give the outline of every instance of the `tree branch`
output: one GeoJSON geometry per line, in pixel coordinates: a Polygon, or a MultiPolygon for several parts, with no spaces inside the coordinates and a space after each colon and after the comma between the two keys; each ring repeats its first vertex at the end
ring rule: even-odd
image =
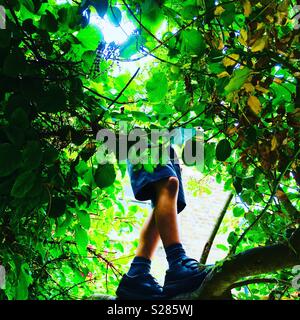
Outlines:
{"type": "MultiPolygon", "coordinates": [[[[87,90],[100,98],[102,98],[110,102],[112,102],[116,99],[110,98],[108,97],[103,95],[92,89],[84,85],[83,84],[83,88],[87,90]]],[[[139,101],[119,101],[121,102],[115,101],[114,104],[124,105],[125,104],[134,104],[138,102],[139,101]]]]}
{"type": "Polygon", "coordinates": [[[126,7],[132,16],[141,27],[150,35],[158,42],[162,45],[163,45],[163,42],[159,39],[147,28],[143,25],[135,15],[127,3],[124,0],[122,1],[123,3],[126,7]]]}
{"type": "Polygon", "coordinates": [[[281,187],[278,187],[278,189],[276,193],[276,196],[277,198],[284,208],[288,213],[292,220],[293,219],[299,219],[300,217],[300,213],[297,209],[292,203],[285,192],[283,190],[281,187]]]}
{"type": "Polygon", "coordinates": [[[292,236],[289,241],[284,243],[275,245],[255,248],[240,253],[230,257],[223,262],[222,266],[218,266],[209,274],[196,293],[199,299],[221,299],[227,296],[229,290],[232,285],[241,278],[251,276],[268,273],[287,268],[290,268],[300,263],[300,227],[292,236]]]}
{"type": "Polygon", "coordinates": [[[227,211],[233,197],[233,193],[231,193],[228,197],[223,209],[220,214],[218,218],[210,236],[209,239],[205,245],[201,256],[200,261],[201,264],[205,264],[207,260],[209,254],[216,235],[219,229],[225,215],[227,211]]]}
{"type": "MultiPolygon", "coordinates": [[[[222,264],[212,269],[198,289],[192,292],[179,295],[170,300],[194,300],[217,299],[232,299],[230,290],[246,282],[236,282],[241,278],[274,272],[281,269],[290,268],[300,263],[300,227],[291,237],[287,242],[270,246],[260,247],[254,248],[227,258],[222,264]]],[[[115,297],[104,295],[100,295],[89,298],[93,300],[109,300],[116,299],[115,297]]],[[[246,280],[247,281],[253,283],[254,279],[246,280]]],[[[271,279],[268,282],[274,282],[276,281],[271,279]]],[[[259,282],[267,282],[262,279],[259,282]]]]}
{"type": "Polygon", "coordinates": [[[276,279],[266,278],[251,278],[253,279],[248,279],[243,281],[237,282],[233,284],[229,287],[229,290],[240,287],[247,286],[251,284],[267,283],[270,284],[278,284],[291,285],[288,281],[276,279]]]}
{"type": "Polygon", "coordinates": [[[127,88],[128,88],[131,83],[135,78],[140,70],[140,68],[138,68],[134,74],[117,96],[110,104],[107,108],[107,110],[103,110],[103,111],[100,116],[99,115],[98,121],[102,120],[103,117],[106,111],[112,107],[123,94],[127,88]]]}

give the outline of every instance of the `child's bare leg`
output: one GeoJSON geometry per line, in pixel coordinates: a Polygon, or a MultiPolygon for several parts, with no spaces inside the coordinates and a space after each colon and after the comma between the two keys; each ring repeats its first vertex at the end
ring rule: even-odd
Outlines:
{"type": "Polygon", "coordinates": [[[140,236],[139,245],[137,249],[136,256],[144,257],[148,259],[152,258],[157,247],[160,237],[162,238],[164,248],[171,244],[180,242],[177,220],[177,203],[178,183],[178,179],[175,177],[171,177],[159,181],[155,183],[156,199],[156,204],[152,213],[143,226],[140,236]]]}
{"type": "Polygon", "coordinates": [[[140,234],[139,244],[136,252],[136,256],[143,257],[151,260],[157,247],[160,237],[156,224],[154,211],[153,211],[144,224],[142,230],[140,234]]]}
{"type": "Polygon", "coordinates": [[[159,181],[155,184],[156,198],[156,202],[154,212],[157,227],[164,246],[167,247],[172,244],[176,243],[180,243],[180,238],[177,217],[177,199],[179,187],[179,180],[175,177],[170,177],[159,181]]]}

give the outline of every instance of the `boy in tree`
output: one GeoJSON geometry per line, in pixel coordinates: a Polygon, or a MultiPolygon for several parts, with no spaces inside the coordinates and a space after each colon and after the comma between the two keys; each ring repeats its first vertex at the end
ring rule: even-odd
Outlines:
{"type": "Polygon", "coordinates": [[[174,149],[170,146],[169,153],[169,162],[165,165],[159,165],[150,173],[143,169],[135,170],[133,165],[128,161],[128,170],[133,191],[137,200],[151,200],[153,209],[152,213],[144,224],[140,236],[139,244],[134,258],[127,274],[124,274],[117,289],[116,294],[119,299],[160,299],[173,297],[181,293],[190,292],[198,288],[208,273],[208,269],[204,269],[200,270],[198,261],[187,256],[180,240],[177,218],[177,214],[183,210],[186,205],[181,176],[181,170],[177,156],[174,149]],[[166,273],[163,287],[160,286],[155,278],[150,274],[151,260],[157,247],[160,238],[161,237],[169,267],[166,273]]]}

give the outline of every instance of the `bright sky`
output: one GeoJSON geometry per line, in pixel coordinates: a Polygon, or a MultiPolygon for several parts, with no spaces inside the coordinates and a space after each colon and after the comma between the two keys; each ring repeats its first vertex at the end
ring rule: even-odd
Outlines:
{"type": "Polygon", "coordinates": [[[125,42],[128,38],[134,31],[135,27],[131,21],[129,21],[123,17],[121,23],[120,27],[117,27],[111,24],[106,16],[102,20],[96,13],[92,13],[90,20],[90,23],[99,27],[103,33],[104,39],[107,43],[114,42],[117,44],[121,44],[125,42]]]}
{"type": "MultiPolygon", "coordinates": [[[[121,44],[125,42],[130,35],[134,32],[135,28],[134,24],[123,15],[120,27],[117,27],[111,24],[106,15],[103,20],[99,17],[97,13],[92,13],[90,19],[90,24],[92,24],[98,26],[101,30],[104,37],[104,39],[107,43],[114,42],[118,44],[121,44]]],[[[56,0],[56,3],[59,4],[71,3],[71,0],[56,0]]]]}

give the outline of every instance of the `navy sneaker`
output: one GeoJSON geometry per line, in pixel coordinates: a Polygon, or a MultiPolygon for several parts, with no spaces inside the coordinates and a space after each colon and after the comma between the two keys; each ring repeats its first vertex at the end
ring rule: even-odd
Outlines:
{"type": "Polygon", "coordinates": [[[200,265],[197,260],[187,257],[185,257],[179,262],[174,266],[166,271],[165,280],[164,282],[163,293],[166,298],[170,298],[183,293],[191,292],[197,289],[211,270],[211,266],[206,266],[200,269],[200,265]]]}
{"type": "Polygon", "coordinates": [[[159,284],[155,278],[149,273],[144,273],[133,276],[129,276],[128,274],[124,274],[122,278],[116,291],[117,298],[123,300],[155,300],[163,298],[162,291],[163,293],[163,288],[159,284]]]}

